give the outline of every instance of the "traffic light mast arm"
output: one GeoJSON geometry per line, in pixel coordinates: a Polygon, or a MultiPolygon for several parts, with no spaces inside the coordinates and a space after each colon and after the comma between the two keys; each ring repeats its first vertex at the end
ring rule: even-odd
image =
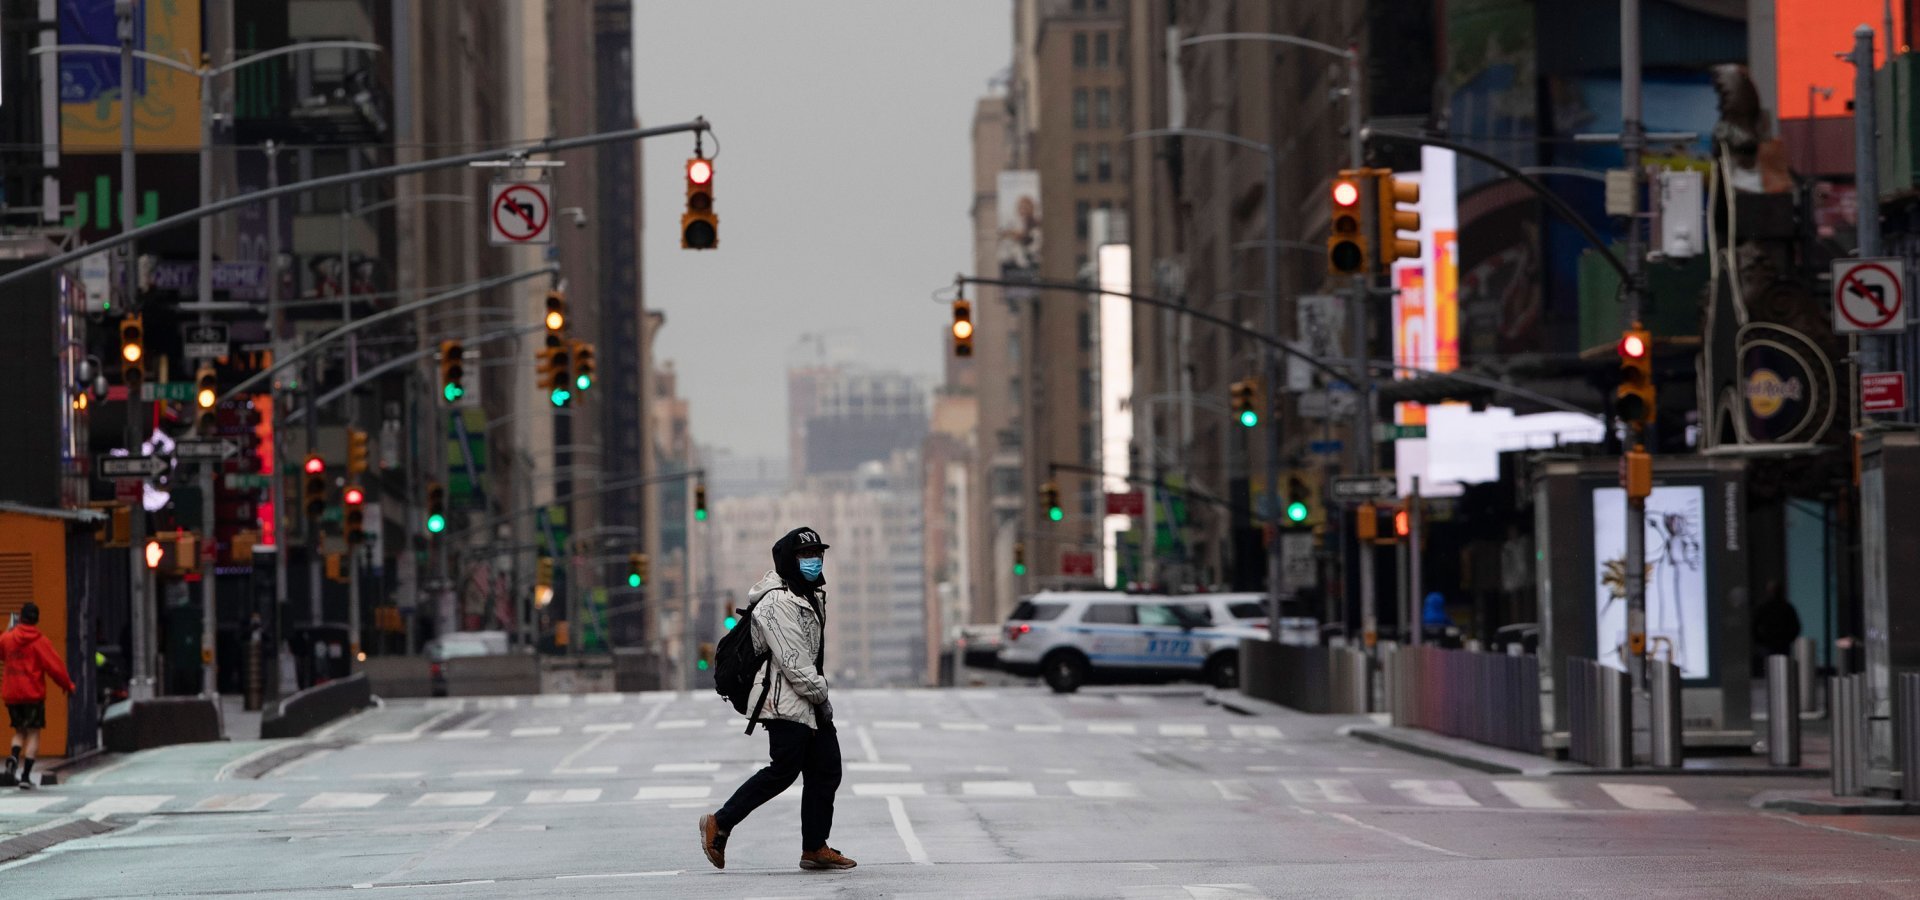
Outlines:
{"type": "Polygon", "coordinates": [[[648,475],[610,481],[588,489],[580,490],[564,496],[554,498],[547,504],[493,516],[460,531],[441,536],[443,540],[454,540],[479,531],[490,529],[523,516],[535,514],[546,505],[559,505],[609,492],[667,482],[704,479],[705,471],[702,467],[674,472],[648,475]]]}
{"type": "Polygon", "coordinates": [[[1110,475],[1096,467],[1066,463],[1048,463],[1049,474],[1055,471],[1065,471],[1073,473],[1108,478],[1122,478],[1129,483],[1146,485],[1181,494],[1221,508],[1230,508],[1234,505],[1229,501],[1191,487],[1173,485],[1161,480],[1132,475],[1124,476],[1110,475]]]}
{"type": "MultiPolygon", "coordinates": [[[[316,409],[325,406],[346,395],[357,386],[376,379],[388,372],[414,363],[438,353],[438,342],[431,346],[395,357],[369,369],[363,369],[358,376],[347,382],[314,399],[310,406],[316,409]]],[[[491,332],[473,337],[457,337],[463,344],[478,344],[526,335],[545,330],[541,324],[491,332]]],[[[288,413],[285,421],[290,425],[303,421],[307,406],[288,413]]]]}

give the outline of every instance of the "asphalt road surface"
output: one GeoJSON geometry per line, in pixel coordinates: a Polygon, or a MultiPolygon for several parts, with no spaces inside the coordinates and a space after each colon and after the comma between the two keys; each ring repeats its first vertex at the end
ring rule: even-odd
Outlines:
{"type": "Polygon", "coordinates": [[[1322,716],[1242,717],[1204,704],[1195,690],[1108,689],[1061,697],[1031,687],[835,692],[846,771],[831,842],[861,866],[832,874],[799,870],[798,784],[734,831],[726,871],[712,869],[700,853],[694,824],[764,760],[766,746],[711,692],[393,701],[301,740],[174,747],[135,755],[40,792],[0,793],[0,835],[88,819],[114,828],[0,865],[0,897],[258,896],[336,896],[379,890],[420,897],[996,897],[1223,898],[1297,896],[1540,897],[1544,896],[1815,897],[1920,895],[1920,822],[1898,817],[1804,817],[1753,810],[1747,800],[1778,780],[1704,777],[1490,776],[1345,738],[1322,716]]]}

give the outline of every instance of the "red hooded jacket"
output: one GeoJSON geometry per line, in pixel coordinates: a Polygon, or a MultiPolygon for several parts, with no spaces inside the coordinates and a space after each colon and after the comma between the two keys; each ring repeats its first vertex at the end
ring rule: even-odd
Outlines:
{"type": "Polygon", "coordinates": [[[35,626],[22,623],[0,635],[0,702],[7,704],[23,704],[41,702],[45,699],[44,679],[50,677],[68,693],[74,692],[75,686],[52,645],[35,626]]]}

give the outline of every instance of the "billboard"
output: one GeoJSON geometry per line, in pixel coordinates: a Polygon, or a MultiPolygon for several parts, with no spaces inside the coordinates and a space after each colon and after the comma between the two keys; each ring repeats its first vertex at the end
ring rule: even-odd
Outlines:
{"type": "MultiPolygon", "coordinates": [[[[1696,485],[1655,486],[1646,501],[1645,573],[1646,629],[1649,655],[1676,663],[1686,681],[1711,678],[1706,561],[1705,487],[1696,485]]],[[[1596,621],[1594,658],[1608,666],[1625,669],[1621,650],[1626,641],[1625,556],[1627,507],[1624,489],[1599,486],[1592,491],[1594,558],[1592,581],[1596,621]]]]}
{"type": "Polygon", "coordinates": [[[1039,269],[1042,259],[1040,176],[1037,170],[1007,170],[999,173],[997,188],[997,257],[1002,272],[1019,271],[1034,272],[1039,269]]]}
{"type": "MultiPolygon", "coordinates": [[[[121,143],[122,87],[118,55],[62,53],[59,60],[60,138],[62,153],[119,152],[121,143]]],[[[172,68],[135,59],[133,66],[135,145],[142,150],[193,150],[200,145],[199,85],[197,77],[172,68]]],[[[136,49],[194,66],[202,58],[200,0],[136,0],[134,7],[136,49]]],[[[59,43],[118,46],[115,0],[60,0],[58,9],[59,43]]]]}

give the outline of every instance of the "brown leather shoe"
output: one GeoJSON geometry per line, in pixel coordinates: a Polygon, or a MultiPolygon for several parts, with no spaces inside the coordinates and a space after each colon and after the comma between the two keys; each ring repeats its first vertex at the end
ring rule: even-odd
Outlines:
{"type": "Polygon", "coordinates": [[[858,863],[830,847],[824,846],[817,850],[804,853],[799,864],[800,868],[811,870],[840,870],[855,868],[858,863]]]}
{"type": "Polygon", "coordinates": [[[719,830],[715,816],[711,814],[701,816],[698,823],[703,852],[712,865],[719,869],[725,869],[725,846],[728,834],[719,830]]]}

